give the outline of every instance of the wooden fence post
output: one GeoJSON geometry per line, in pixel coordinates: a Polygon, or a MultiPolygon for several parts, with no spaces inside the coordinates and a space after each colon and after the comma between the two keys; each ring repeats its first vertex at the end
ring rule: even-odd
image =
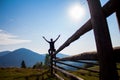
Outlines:
{"type": "Polygon", "coordinates": [[[38,77],[37,75],[36,80],[39,80],[39,76],[38,77]]]}
{"type": "Polygon", "coordinates": [[[50,70],[52,76],[53,74],[53,51],[51,51],[50,54],[50,70]]]}
{"type": "MultiPolygon", "coordinates": [[[[56,60],[56,55],[56,54],[52,56],[54,56],[54,60],[56,60]]],[[[54,61],[54,66],[56,66],[56,61],[54,61]]],[[[55,69],[55,74],[57,72],[55,69]]]]}
{"type": "Polygon", "coordinates": [[[26,75],[25,80],[28,80],[28,76],[27,77],[26,75]]]}
{"type": "Polygon", "coordinates": [[[94,32],[96,42],[98,57],[99,57],[100,69],[100,80],[119,80],[118,77],[118,73],[117,73],[115,61],[113,52],[112,45],[109,32],[107,22],[102,10],[101,5],[99,0],[88,0],[88,4],[90,9],[91,18],[91,21],[94,32]]]}

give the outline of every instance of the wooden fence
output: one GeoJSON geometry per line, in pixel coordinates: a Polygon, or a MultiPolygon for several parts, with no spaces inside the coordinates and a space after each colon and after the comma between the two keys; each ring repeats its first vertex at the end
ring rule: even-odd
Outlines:
{"type": "Polygon", "coordinates": [[[54,55],[51,55],[51,74],[53,74],[61,80],[66,80],[63,77],[58,74],[57,73],[57,72],[61,72],[62,73],[67,77],[69,77],[69,80],[82,80],[84,79],[77,77],[79,76],[74,75],[67,71],[62,67],[57,64],[58,63],[64,65],[65,65],[79,69],[88,70],[86,71],[94,72],[99,74],[99,76],[98,76],[100,80],[119,80],[118,74],[116,66],[115,53],[114,55],[113,48],[111,42],[110,33],[109,35],[108,25],[106,19],[109,16],[115,12],[118,21],[119,27],[120,29],[120,1],[118,0],[109,0],[102,8],[99,0],[87,0],[88,2],[89,7],[90,11],[91,19],[90,19],[82,26],[69,38],[66,41],[63,45],[61,45],[55,53],[51,53],[54,55]],[[56,54],[58,53],[66,47],[70,45],[73,42],[78,39],[84,34],[93,29],[96,43],[97,51],[97,58],[94,54],[90,57],[91,56],[85,57],[84,58],[80,56],[82,55],[76,56],[75,56],[64,58],[56,58],[56,54]],[[97,71],[86,68],[65,63],[65,61],[72,61],[80,63],[90,64],[95,65],[99,65],[99,70],[97,71]],[[85,60],[97,60],[99,64],[95,63],[87,62],[85,60]]]}

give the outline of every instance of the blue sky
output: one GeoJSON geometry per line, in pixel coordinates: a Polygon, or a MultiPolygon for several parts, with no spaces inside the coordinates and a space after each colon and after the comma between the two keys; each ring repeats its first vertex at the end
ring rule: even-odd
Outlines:
{"type": "MultiPolygon", "coordinates": [[[[43,36],[45,36],[48,40],[51,38],[55,39],[60,33],[61,36],[57,42],[55,44],[56,49],[58,48],[80,27],[90,18],[89,10],[88,9],[87,0],[0,0],[0,51],[10,50],[14,50],[20,48],[27,48],[39,53],[47,53],[47,51],[49,48],[49,44],[44,41],[42,37],[43,36]],[[72,5],[77,4],[75,3],[80,3],[83,8],[85,12],[83,16],[78,20],[80,21],[75,21],[69,16],[68,11],[72,5]]],[[[93,32],[92,30],[84,35],[78,40],[74,42],[68,47],[64,49],[64,50],[60,52],[63,53],[71,55],[81,53],[81,52],[92,51],[96,50],[95,42],[93,32]]],[[[115,16],[115,12],[114,14],[107,18],[108,23],[111,36],[112,40],[112,43],[114,47],[116,46],[120,46],[120,36],[118,28],[118,25],[115,16]]],[[[109,0],[101,0],[102,5],[103,5],[109,0]]]]}

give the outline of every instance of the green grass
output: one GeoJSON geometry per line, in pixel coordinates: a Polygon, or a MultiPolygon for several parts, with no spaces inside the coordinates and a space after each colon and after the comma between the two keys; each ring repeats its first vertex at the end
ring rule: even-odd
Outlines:
{"type": "MultiPolygon", "coordinates": [[[[90,71],[83,70],[79,69],[81,70],[77,70],[73,72],[72,70],[71,74],[72,72],[75,76],[76,75],[85,80],[99,80],[99,73],[90,72],[90,71]]],[[[99,67],[95,66],[88,69],[97,70],[98,70],[99,67]]]]}
{"type": "MultiPolygon", "coordinates": [[[[117,63],[117,68],[118,68],[118,75],[120,76],[120,63],[117,63]]],[[[120,77],[119,78],[120,78],[120,77]]]]}
{"type": "MultiPolygon", "coordinates": [[[[71,71],[70,72],[80,77],[81,78],[83,78],[85,80],[99,80],[99,73],[90,72],[85,70],[83,70],[79,69],[81,70],[71,71]]],[[[88,69],[95,70],[99,71],[99,66],[92,66],[94,67],[91,67],[88,69]]],[[[120,63],[117,63],[117,68],[119,68],[118,73],[119,77],[120,75],[120,63]]]]}
{"type": "MultiPolygon", "coordinates": [[[[29,79],[30,80],[37,80],[35,79],[39,78],[39,80],[43,79],[42,78],[42,76],[37,76],[39,77],[35,76],[31,76],[34,75],[38,75],[42,73],[48,69],[45,70],[41,69],[43,70],[34,69],[30,69],[16,68],[0,68],[0,80],[25,80],[28,75],[29,79]]],[[[45,78],[47,79],[45,80],[54,80],[54,75],[53,77],[49,77],[50,75],[49,71],[48,73],[43,76],[45,78]]]]}
{"type": "MultiPolygon", "coordinates": [[[[26,80],[26,77],[30,77],[29,78],[28,80],[37,80],[38,77],[40,79],[38,80],[42,80],[42,77],[44,77],[44,79],[43,80],[58,80],[55,76],[51,76],[50,73],[51,72],[47,72],[44,76],[32,76],[33,75],[39,75],[44,72],[48,70],[47,68],[45,69],[34,69],[26,68],[28,69],[20,68],[0,68],[0,80],[26,80]]],[[[75,74],[73,75],[79,76],[79,77],[84,79],[85,80],[99,80],[99,73],[90,72],[85,70],[80,70],[82,69],[74,71],[70,71],[68,72],[75,74]]],[[[69,79],[65,77],[67,76],[61,73],[62,72],[57,72],[57,74],[58,74],[64,78],[65,80],[69,80],[69,79]]],[[[94,66],[89,68],[89,69],[95,70],[99,70],[99,67],[98,66],[94,66]]],[[[118,73],[120,77],[120,64],[117,64],[117,68],[119,68],[118,73]]]]}

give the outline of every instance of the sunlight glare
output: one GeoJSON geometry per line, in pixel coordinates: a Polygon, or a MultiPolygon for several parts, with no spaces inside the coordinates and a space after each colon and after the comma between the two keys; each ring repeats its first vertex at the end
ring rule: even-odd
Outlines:
{"type": "Polygon", "coordinates": [[[76,4],[71,5],[68,10],[68,14],[71,19],[71,20],[76,21],[78,21],[82,19],[85,14],[85,10],[84,9],[80,4],[76,3],[76,4]]]}

